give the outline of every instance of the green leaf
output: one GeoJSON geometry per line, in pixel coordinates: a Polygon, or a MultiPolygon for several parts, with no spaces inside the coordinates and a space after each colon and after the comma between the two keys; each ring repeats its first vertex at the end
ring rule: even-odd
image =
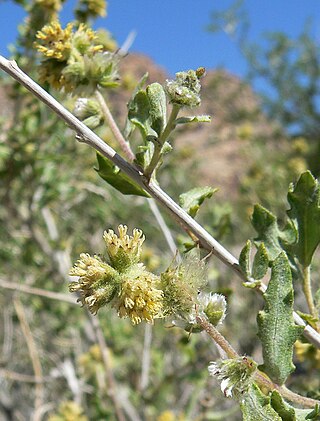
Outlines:
{"type": "Polygon", "coordinates": [[[195,217],[201,205],[206,198],[210,198],[217,190],[210,187],[198,187],[188,191],[184,193],[179,196],[179,204],[190,216],[195,217]]]}
{"type": "Polygon", "coordinates": [[[252,268],[252,276],[255,280],[259,280],[263,278],[266,274],[268,269],[269,263],[269,261],[267,251],[264,245],[264,243],[261,243],[258,248],[257,252],[255,255],[252,268]]]}
{"type": "Polygon", "coordinates": [[[309,171],[307,171],[301,175],[295,186],[291,185],[288,194],[288,201],[291,207],[290,211],[287,211],[288,215],[294,222],[298,231],[298,240],[294,246],[294,251],[301,265],[305,267],[310,265],[312,260],[313,255],[320,241],[320,191],[318,182],[309,171]]]}
{"type": "Polygon", "coordinates": [[[180,117],[175,120],[175,124],[178,125],[178,124],[195,123],[203,122],[210,123],[211,121],[211,116],[207,115],[198,115],[198,116],[180,117]]]}
{"type": "Polygon", "coordinates": [[[251,271],[250,258],[252,246],[252,244],[250,240],[247,240],[246,244],[243,248],[240,253],[239,260],[239,264],[242,270],[245,274],[247,278],[250,278],[251,276],[251,271]]]}
{"type": "MultiPolygon", "coordinates": [[[[148,73],[146,72],[138,82],[132,94],[130,99],[127,104],[128,112],[130,112],[130,110],[135,108],[136,106],[134,102],[136,94],[140,91],[142,91],[148,77],[148,73]]],[[[137,126],[131,122],[129,118],[127,118],[126,125],[124,131],[124,136],[125,138],[129,138],[134,130],[134,128],[137,126]]]]}
{"type": "Polygon", "coordinates": [[[289,405],[285,403],[278,391],[274,390],[271,395],[270,400],[271,405],[273,408],[280,416],[283,421],[292,421],[296,419],[295,415],[295,411],[294,408],[289,405]]]}
{"type": "Polygon", "coordinates": [[[158,83],[154,83],[147,86],[146,93],[148,97],[150,106],[150,123],[153,130],[157,133],[158,137],[161,135],[166,124],[166,97],[165,92],[162,86],[158,83]]]}
{"type": "Polygon", "coordinates": [[[270,398],[266,396],[262,393],[257,385],[253,384],[249,389],[243,396],[240,402],[240,406],[243,416],[243,421],[281,421],[281,417],[277,413],[270,405],[270,398]]]}
{"type": "Polygon", "coordinates": [[[283,250],[279,240],[280,236],[280,231],[277,222],[277,218],[270,212],[266,209],[260,205],[255,205],[252,217],[252,224],[259,236],[255,239],[259,245],[262,241],[264,243],[269,256],[270,261],[273,261],[279,254],[283,250]]]}
{"type": "Polygon", "coordinates": [[[320,408],[318,404],[316,404],[315,408],[306,416],[306,420],[319,420],[320,418],[320,408]]]}
{"type": "Polygon", "coordinates": [[[143,138],[147,140],[147,137],[152,138],[157,138],[158,136],[156,131],[152,127],[152,122],[150,118],[150,104],[149,99],[147,93],[143,90],[139,90],[136,94],[132,101],[130,102],[128,112],[128,118],[130,122],[140,129],[143,138]]]}
{"type": "Polygon", "coordinates": [[[260,368],[274,381],[278,384],[283,384],[290,373],[294,371],[295,367],[292,362],[293,349],[293,345],[303,331],[303,327],[295,326],[293,318],[293,294],[292,277],[289,262],[285,253],[282,251],[272,264],[272,269],[271,278],[264,296],[266,304],[264,310],[259,313],[257,318],[259,329],[258,335],[262,343],[264,364],[260,368]]]}
{"type": "Polygon", "coordinates": [[[109,183],[113,187],[119,191],[123,194],[128,195],[135,195],[147,197],[151,197],[143,189],[131,180],[131,179],[109,160],[97,153],[98,169],[96,169],[100,177],[109,183]]]}
{"type": "Polygon", "coordinates": [[[270,402],[272,407],[280,416],[282,421],[305,421],[309,419],[315,420],[315,417],[320,414],[315,410],[310,413],[310,409],[298,409],[293,407],[285,402],[282,397],[278,391],[274,390],[271,395],[271,400],[270,402]]]}

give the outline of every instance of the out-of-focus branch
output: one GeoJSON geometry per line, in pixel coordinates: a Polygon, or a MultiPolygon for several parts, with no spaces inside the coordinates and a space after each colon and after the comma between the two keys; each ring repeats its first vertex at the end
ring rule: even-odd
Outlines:
{"type": "Polygon", "coordinates": [[[23,306],[20,300],[16,296],[13,301],[16,313],[18,317],[20,324],[29,352],[30,357],[35,375],[35,378],[37,381],[35,385],[35,405],[33,421],[40,421],[40,417],[37,416],[39,413],[43,404],[44,395],[43,386],[43,377],[41,364],[40,359],[38,353],[37,347],[34,341],[26,316],[23,306]]]}

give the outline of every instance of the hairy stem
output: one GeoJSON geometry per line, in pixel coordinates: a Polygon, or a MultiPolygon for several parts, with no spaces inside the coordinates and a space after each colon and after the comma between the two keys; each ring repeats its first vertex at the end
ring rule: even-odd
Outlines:
{"type": "Polygon", "coordinates": [[[306,299],[310,314],[315,318],[318,319],[318,313],[316,308],[314,304],[313,296],[312,292],[311,283],[310,264],[309,266],[303,267],[303,289],[306,299]]]}
{"type": "Polygon", "coordinates": [[[158,164],[162,154],[161,152],[164,144],[168,137],[175,127],[175,121],[177,117],[181,107],[174,104],[171,111],[169,119],[165,128],[163,132],[159,138],[154,144],[154,151],[149,165],[145,170],[145,175],[149,180],[152,175],[158,164]]]}
{"type": "Polygon", "coordinates": [[[136,158],[130,147],[129,143],[123,136],[116,123],[104,98],[98,89],[96,90],[95,95],[99,103],[104,117],[110,129],[118,143],[126,158],[131,162],[136,158]]]}
{"type": "MultiPolygon", "coordinates": [[[[166,208],[173,217],[184,229],[193,233],[198,239],[201,246],[218,257],[224,263],[234,271],[242,280],[247,280],[240,267],[238,260],[216,240],[199,224],[170,198],[157,184],[150,180],[137,168],[126,161],[120,156],[108,145],[64,107],[36,83],[19,68],[15,61],[9,61],[0,55],[0,67],[25,87],[49,107],[77,133],[78,139],[92,147],[110,160],[140,186],[144,188],[147,192],[166,208]]],[[[317,347],[320,348],[320,334],[304,322],[298,314],[294,313],[295,322],[299,325],[304,327],[304,336],[317,347]]]]}

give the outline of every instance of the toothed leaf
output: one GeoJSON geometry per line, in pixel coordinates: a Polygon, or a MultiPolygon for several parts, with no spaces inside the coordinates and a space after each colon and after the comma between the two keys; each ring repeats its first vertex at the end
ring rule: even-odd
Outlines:
{"type": "Polygon", "coordinates": [[[287,214],[294,222],[298,232],[298,239],[293,248],[294,252],[302,266],[306,267],[310,265],[312,260],[313,255],[320,241],[320,191],[318,182],[309,171],[307,171],[301,175],[295,186],[291,184],[288,195],[288,201],[291,207],[287,214]]]}
{"type": "Polygon", "coordinates": [[[264,296],[265,302],[265,307],[263,311],[260,311],[257,318],[259,329],[258,335],[262,343],[264,364],[260,368],[274,381],[278,384],[283,384],[287,378],[289,374],[293,372],[295,368],[292,361],[293,351],[293,345],[303,331],[303,328],[295,325],[293,318],[293,296],[292,277],[288,259],[285,253],[282,251],[272,264],[272,269],[271,278],[264,296]]]}
{"type": "Polygon", "coordinates": [[[243,396],[240,402],[240,406],[243,416],[243,421],[282,421],[281,418],[274,409],[270,406],[270,398],[264,395],[254,383],[249,389],[243,396]]]}

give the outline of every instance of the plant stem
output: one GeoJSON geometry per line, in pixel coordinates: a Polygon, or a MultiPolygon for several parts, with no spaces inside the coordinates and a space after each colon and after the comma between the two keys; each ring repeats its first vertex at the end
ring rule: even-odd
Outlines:
{"type": "MultiPolygon", "coordinates": [[[[233,270],[242,280],[247,280],[240,267],[238,260],[216,240],[199,224],[170,198],[157,184],[146,178],[142,171],[126,161],[93,132],[36,83],[19,68],[15,61],[9,61],[0,55],[0,68],[10,75],[49,107],[77,133],[79,139],[93,148],[109,159],[116,165],[134,181],[143,188],[169,211],[178,224],[188,231],[191,231],[199,240],[200,245],[205,249],[217,256],[220,260],[233,270]]],[[[304,327],[304,336],[317,347],[320,348],[320,334],[314,330],[311,326],[307,325],[297,313],[294,313],[295,322],[299,325],[304,327]]]]}
{"type": "Polygon", "coordinates": [[[305,397],[291,391],[284,386],[285,385],[280,386],[274,383],[267,377],[261,372],[258,369],[254,375],[254,379],[256,383],[260,386],[265,388],[270,391],[277,390],[281,395],[284,398],[291,402],[307,408],[314,408],[316,404],[320,405],[320,401],[305,397]]]}
{"type": "Polygon", "coordinates": [[[126,158],[131,162],[134,162],[135,156],[131,149],[128,141],[126,141],[113,118],[113,117],[107,104],[99,90],[95,90],[95,95],[99,103],[104,117],[110,129],[118,143],[126,158]]]}
{"type": "Polygon", "coordinates": [[[175,127],[175,121],[177,117],[181,107],[175,104],[173,104],[169,118],[166,127],[161,135],[154,144],[154,150],[153,155],[149,164],[144,173],[148,180],[152,175],[158,164],[162,154],[161,152],[164,144],[168,137],[175,127]]]}
{"type": "Polygon", "coordinates": [[[311,265],[307,265],[309,266],[303,267],[303,289],[306,299],[308,305],[309,311],[312,316],[317,319],[318,318],[318,314],[316,309],[314,303],[311,285],[310,266],[311,265]]]}
{"type": "Polygon", "coordinates": [[[237,358],[240,356],[239,355],[234,349],[231,345],[217,329],[210,323],[205,319],[197,315],[196,320],[197,322],[207,333],[224,351],[226,354],[228,358],[237,358]]]}

